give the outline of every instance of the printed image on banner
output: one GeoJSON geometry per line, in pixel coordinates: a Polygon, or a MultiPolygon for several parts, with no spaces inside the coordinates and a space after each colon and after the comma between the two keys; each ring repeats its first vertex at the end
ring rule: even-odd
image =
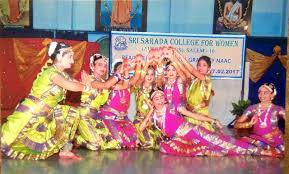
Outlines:
{"type": "Polygon", "coordinates": [[[171,46],[177,49],[192,65],[196,67],[198,58],[204,55],[210,57],[212,62],[212,67],[211,71],[213,79],[240,79],[243,75],[244,56],[245,48],[245,35],[199,35],[183,34],[163,33],[125,32],[113,31],[111,34],[111,62],[124,58],[133,59],[135,55],[140,54],[147,56],[149,49],[162,46],[171,46]]]}

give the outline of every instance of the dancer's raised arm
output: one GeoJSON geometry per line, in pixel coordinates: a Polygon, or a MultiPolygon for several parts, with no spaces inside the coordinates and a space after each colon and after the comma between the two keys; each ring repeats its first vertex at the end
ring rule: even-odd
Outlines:
{"type": "Polygon", "coordinates": [[[204,75],[198,71],[195,67],[191,65],[189,61],[185,58],[176,50],[175,49],[175,54],[176,56],[184,66],[192,75],[201,80],[205,80],[205,75],[204,75]]]}

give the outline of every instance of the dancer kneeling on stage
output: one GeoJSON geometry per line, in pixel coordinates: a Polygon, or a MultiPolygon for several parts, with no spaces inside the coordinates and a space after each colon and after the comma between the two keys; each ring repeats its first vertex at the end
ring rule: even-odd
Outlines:
{"type": "Polygon", "coordinates": [[[71,140],[72,141],[80,119],[78,110],[67,105],[61,105],[60,103],[64,100],[65,96],[66,90],[75,91],[88,91],[91,89],[90,84],[83,84],[71,78],[65,71],[70,68],[74,62],[74,53],[71,47],[65,43],[51,42],[48,48],[48,55],[53,62],[53,64],[42,71],[38,75],[32,86],[30,94],[20,103],[18,105],[13,113],[7,119],[8,121],[2,125],[1,145],[1,149],[4,154],[12,158],[37,160],[40,159],[45,159],[56,153],[60,152],[59,154],[60,158],[81,159],[71,152],[72,146],[71,140]]]}
{"type": "Polygon", "coordinates": [[[185,156],[196,156],[203,155],[212,156],[235,155],[244,155],[248,154],[255,155],[267,155],[272,156],[276,155],[275,153],[270,151],[259,148],[245,142],[240,141],[235,139],[231,137],[220,133],[216,133],[208,130],[200,125],[194,125],[188,122],[184,119],[182,115],[188,116],[201,121],[207,121],[217,125],[218,128],[222,128],[221,124],[218,120],[205,116],[195,113],[193,113],[185,109],[185,107],[181,106],[172,109],[167,106],[165,98],[164,92],[159,90],[155,90],[151,95],[151,101],[148,100],[147,102],[150,108],[148,115],[144,121],[141,126],[141,130],[145,128],[149,123],[152,119],[157,128],[161,131],[163,135],[170,139],[161,143],[160,151],[164,153],[169,154],[185,156]]]}
{"type": "Polygon", "coordinates": [[[271,84],[266,83],[259,87],[258,94],[259,99],[260,103],[250,106],[244,113],[236,122],[234,126],[235,128],[240,129],[249,128],[253,127],[253,133],[247,137],[242,137],[241,140],[249,143],[257,147],[265,149],[270,149],[275,150],[277,154],[284,155],[285,150],[283,137],[282,133],[278,127],[278,120],[282,118],[285,119],[285,110],[281,107],[273,104],[272,102],[277,94],[275,86],[271,82],[271,84]]]}

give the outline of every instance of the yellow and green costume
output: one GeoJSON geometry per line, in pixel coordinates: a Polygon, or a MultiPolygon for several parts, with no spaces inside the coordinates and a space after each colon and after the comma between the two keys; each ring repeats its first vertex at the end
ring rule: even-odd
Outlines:
{"type": "MultiPolygon", "coordinates": [[[[209,108],[208,108],[211,96],[212,86],[212,82],[210,76],[206,75],[208,76],[205,76],[205,80],[201,80],[197,78],[195,78],[190,86],[187,91],[187,104],[186,108],[191,111],[197,113],[209,116],[209,108]]],[[[202,124],[205,128],[209,130],[214,131],[214,129],[210,123],[209,122],[205,122],[199,121],[189,117],[185,117],[187,121],[188,121],[196,125],[198,125],[202,124]]]]}
{"type": "Polygon", "coordinates": [[[107,102],[109,95],[109,90],[101,90],[93,89],[87,92],[83,92],[81,96],[81,106],[79,107],[80,117],[81,117],[77,133],[76,139],[76,144],[86,147],[88,149],[92,150],[119,149],[120,147],[118,142],[112,138],[110,132],[104,125],[101,119],[98,118],[99,108],[107,102]]]}
{"type": "Polygon", "coordinates": [[[65,98],[65,90],[52,82],[52,77],[58,74],[69,80],[69,75],[62,72],[60,72],[53,66],[49,67],[39,74],[34,82],[29,96],[22,102],[18,105],[12,115],[7,118],[7,122],[2,125],[1,145],[1,149],[4,154],[12,158],[37,160],[40,159],[45,159],[58,152],[73,139],[79,122],[79,113],[75,108],[65,105],[58,104],[65,98]]]}
{"type": "Polygon", "coordinates": [[[159,148],[159,144],[161,140],[161,132],[154,127],[152,123],[151,126],[146,128],[144,131],[140,131],[140,125],[145,118],[149,110],[149,108],[147,104],[145,103],[145,99],[149,99],[149,95],[150,91],[147,91],[143,89],[137,88],[135,90],[136,97],[136,101],[137,113],[135,117],[134,123],[137,133],[138,139],[140,142],[140,144],[141,148],[152,149],[157,149],[159,148]]]}

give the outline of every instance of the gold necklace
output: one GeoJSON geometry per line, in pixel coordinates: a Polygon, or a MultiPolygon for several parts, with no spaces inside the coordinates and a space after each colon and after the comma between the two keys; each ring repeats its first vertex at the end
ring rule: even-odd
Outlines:
{"type": "Polygon", "coordinates": [[[159,115],[163,114],[165,112],[166,108],[167,107],[163,107],[160,111],[156,110],[155,111],[157,114],[158,112],[158,116],[159,115]],[[161,114],[159,114],[160,112],[161,114]]]}
{"type": "Polygon", "coordinates": [[[152,85],[150,85],[147,89],[143,84],[143,93],[150,93],[152,89],[152,85]]]}

